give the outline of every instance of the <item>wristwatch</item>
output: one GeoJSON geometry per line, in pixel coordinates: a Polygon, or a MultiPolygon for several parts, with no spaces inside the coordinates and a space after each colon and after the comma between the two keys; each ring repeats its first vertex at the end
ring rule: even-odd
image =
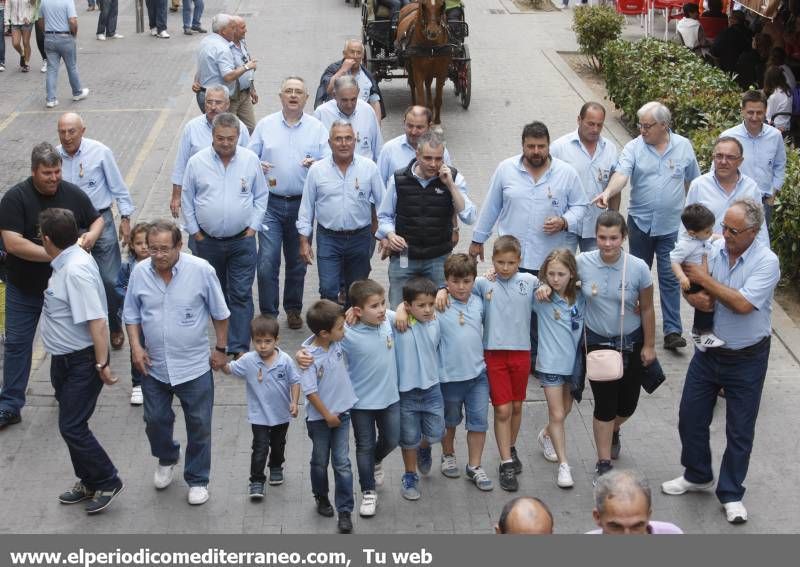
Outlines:
{"type": "Polygon", "coordinates": [[[227,354],[227,348],[226,346],[222,347],[218,346],[215,346],[215,350],[223,354],[227,354]]]}
{"type": "Polygon", "coordinates": [[[104,364],[97,363],[96,362],[95,367],[98,372],[101,371],[107,367],[108,367],[109,363],[108,359],[104,364]]]}

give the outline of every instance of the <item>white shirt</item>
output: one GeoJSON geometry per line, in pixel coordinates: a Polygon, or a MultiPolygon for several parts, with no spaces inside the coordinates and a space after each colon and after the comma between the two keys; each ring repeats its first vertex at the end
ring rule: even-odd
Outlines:
{"type": "Polygon", "coordinates": [[[771,123],[777,128],[784,131],[789,129],[791,117],[790,115],[784,115],[776,117],[773,123],[773,116],[778,113],[792,113],[792,99],[791,95],[786,93],[780,89],[776,89],[769,97],[767,103],[767,111],[766,113],[767,121],[771,123]]]}

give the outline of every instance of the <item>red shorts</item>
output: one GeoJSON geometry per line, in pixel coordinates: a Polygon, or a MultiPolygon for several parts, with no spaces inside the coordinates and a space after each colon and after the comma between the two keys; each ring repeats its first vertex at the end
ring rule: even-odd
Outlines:
{"type": "Polygon", "coordinates": [[[486,350],[484,352],[490,389],[490,395],[493,406],[499,406],[515,401],[525,401],[531,363],[529,350],[486,350]]]}

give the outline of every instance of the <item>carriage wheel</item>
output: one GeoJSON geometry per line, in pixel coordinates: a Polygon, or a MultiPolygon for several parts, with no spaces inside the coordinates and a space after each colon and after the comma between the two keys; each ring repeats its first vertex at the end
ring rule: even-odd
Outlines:
{"type": "Polygon", "coordinates": [[[468,59],[459,66],[458,77],[458,84],[457,91],[460,97],[462,107],[466,109],[469,107],[471,99],[471,62],[469,59],[469,52],[467,46],[464,46],[465,58],[468,59]]]}

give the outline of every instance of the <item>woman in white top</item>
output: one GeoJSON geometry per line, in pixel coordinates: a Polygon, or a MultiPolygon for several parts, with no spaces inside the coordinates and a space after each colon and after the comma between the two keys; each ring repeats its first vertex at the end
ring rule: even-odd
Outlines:
{"type": "Polygon", "coordinates": [[[767,69],[764,78],[764,93],[767,98],[767,108],[766,117],[768,122],[783,132],[788,131],[790,127],[792,107],[792,95],[781,67],[772,66],[767,69]]]}
{"type": "Polygon", "coordinates": [[[7,0],[6,12],[5,16],[11,27],[12,37],[12,46],[20,55],[20,70],[24,72],[29,71],[28,63],[30,59],[31,51],[30,38],[34,20],[34,16],[35,0],[7,0]]]}

